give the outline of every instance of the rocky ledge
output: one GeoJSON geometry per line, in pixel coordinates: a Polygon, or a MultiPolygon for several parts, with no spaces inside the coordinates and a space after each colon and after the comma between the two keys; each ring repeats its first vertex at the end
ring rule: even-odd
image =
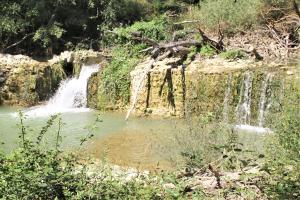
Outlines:
{"type": "Polygon", "coordinates": [[[101,63],[104,59],[100,52],[88,51],[66,52],[61,53],[59,56],[54,56],[51,60],[45,61],[38,61],[23,55],[16,55],[0,54],[0,104],[13,105],[30,106],[35,105],[42,101],[47,100],[55,91],[58,87],[61,81],[68,76],[79,74],[82,64],[101,63]]]}
{"type": "MultiPolygon", "coordinates": [[[[136,67],[131,73],[131,104],[136,99],[133,113],[140,115],[182,116],[190,112],[194,114],[198,114],[210,112],[215,113],[222,120],[233,122],[241,115],[250,124],[257,125],[261,114],[269,113],[275,111],[290,93],[289,89],[299,75],[299,63],[281,63],[279,62],[267,63],[241,59],[230,61],[217,57],[208,59],[198,59],[190,63],[185,65],[180,62],[180,58],[168,58],[154,63],[150,71],[145,70],[151,63],[151,59],[147,59],[136,67]],[[138,95],[136,95],[138,88],[139,88],[138,95]],[[146,77],[142,75],[146,73],[146,77]]],[[[300,90],[298,86],[295,88],[300,90]]]]}

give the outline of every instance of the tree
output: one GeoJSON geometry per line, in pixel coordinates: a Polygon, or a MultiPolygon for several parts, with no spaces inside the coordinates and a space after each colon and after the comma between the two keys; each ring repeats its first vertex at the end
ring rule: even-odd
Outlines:
{"type": "Polygon", "coordinates": [[[31,53],[35,54],[41,52],[45,53],[47,49],[53,49],[53,53],[58,53],[66,48],[66,44],[70,45],[74,47],[78,44],[83,43],[87,44],[85,48],[89,48],[92,42],[99,39],[103,30],[124,24],[132,23],[136,20],[141,19],[145,14],[147,5],[140,2],[129,0],[59,0],[54,1],[50,0],[29,0],[25,1],[19,0],[3,0],[0,5],[0,51],[11,53],[31,53]]]}

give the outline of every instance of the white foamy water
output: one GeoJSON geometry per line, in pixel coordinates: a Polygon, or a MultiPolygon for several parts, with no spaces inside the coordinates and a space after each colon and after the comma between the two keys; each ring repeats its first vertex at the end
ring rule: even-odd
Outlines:
{"type": "Polygon", "coordinates": [[[247,125],[235,125],[235,129],[239,130],[240,131],[250,132],[259,133],[272,133],[272,131],[268,128],[259,127],[255,126],[247,125]]]}
{"type": "Polygon", "coordinates": [[[248,124],[250,123],[251,115],[251,101],[252,91],[253,73],[251,72],[246,72],[244,75],[244,80],[241,89],[240,97],[239,98],[239,102],[236,108],[236,119],[239,125],[240,124],[248,124]]]}
{"type": "Polygon", "coordinates": [[[268,95],[267,97],[268,90],[267,92],[270,83],[269,83],[272,79],[272,77],[273,75],[269,73],[270,74],[267,74],[263,82],[261,90],[261,93],[259,107],[258,125],[259,127],[263,127],[265,119],[265,116],[268,110],[271,106],[271,102],[268,102],[268,95]]]}
{"type": "MultiPolygon", "coordinates": [[[[267,112],[270,109],[271,105],[271,99],[269,99],[268,93],[270,92],[269,89],[270,82],[272,79],[273,74],[267,74],[262,84],[259,105],[259,112],[257,122],[258,120],[258,126],[253,126],[250,124],[251,118],[251,111],[252,91],[253,73],[251,72],[246,72],[244,75],[243,83],[241,84],[239,101],[237,106],[236,109],[236,121],[237,125],[234,125],[236,129],[241,131],[259,133],[272,133],[272,131],[268,128],[264,127],[264,123],[267,112]]],[[[226,95],[225,93],[225,97],[226,99],[226,95]]]]}
{"type": "Polygon", "coordinates": [[[58,89],[52,98],[45,105],[33,107],[25,111],[25,115],[29,117],[38,117],[47,116],[59,113],[70,112],[85,112],[89,110],[87,107],[87,82],[91,75],[99,70],[99,65],[91,65],[87,66],[82,66],[82,68],[79,77],[73,77],[62,81],[58,89]]]}

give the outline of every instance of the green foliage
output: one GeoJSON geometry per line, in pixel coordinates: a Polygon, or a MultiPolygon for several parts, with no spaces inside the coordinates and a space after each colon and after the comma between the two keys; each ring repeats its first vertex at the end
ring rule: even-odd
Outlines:
{"type": "Polygon", "coordinates": [[[241,170],[249,166],[258,164],[259,160],[259,158],[263,158],[265,156],[252,150],[248,150],[244,145],[241,141],[240,143],[239,134],[235,129],[231,129],[231,133],[228,129],[226,141],[223,144],[219,145],[218,144],[214,145],[214,149],[220,153],[222,158],[219,164],[224,171],[229,171],[227,170],[234,171],[241,170]]]}
{"type": "Polygon", "coordinates": [[[52,38],[58,39],[62,37],[62,36],[66,31],[60,27],[62,26],[62,25],[58,23],[55,23],[48,28],[46,27],[40,27],[35,33],[33,37],[33,41],[35,42],[39,41],[41,42],[43,47],[48,47],[51,43],[53,39],[52,38]]]}
{"type": "Polygon", "coordinates": [[[210,28],[214,27],[217,24],[224,24],[228,30],[236,28],[244,28],[249,27],[256,23],[258,15],[260,14],[261,7],[262,5],[260,0],[256,0],[252,1],[244,0],[237,1],[235,2],[231,0],[215,0],[211,1],[205,1],[201,6],[201,11],[202,16],[201,18],[204,22],[207,27],[210,28]]]}
{"type": "Polygon", "coordinates": [[[215,159],[220,154],[213,148],[212,143],[223,143],[223,139],[227,129],[219,124],[213,124],[214,114],[210,113],[196,117],[192,117],[188,112],[184,122],[177,127],[176,125],[177,132],[165,141],[170,141],[171,144],[166,144],[166,146],[171,145],[168,148],[173,150],[170,155],[166,153],[175,164],[183,165],[191,169],[196,168],[200,168],[204,167],[208,163],[215,159]]]}
{"type": "MultiPolygon", "coordinates": [[[[186,8],[185,2],[180,0],[152,0],[153,8],[155,14],[158,15],[167,12],[179,13],[185,10],[186,8]]],[[[189,3],[191,2],[186,2],[189,3]]]]}
{"type": "Polygon", "coordinates": [[[43,53],[48,47],[52,48],[54,52],[58,52],[64,50],[66,43],[69,46],[75,46],[79,43],[85,43],[89,45],[80,45],[86,48],[94,47],[99,44],[94,41],[103,35],[104,30],[111,29],[120,26],[120,24],[129,24],[146,17],[150,5],[144,0],[137,1],[129,0],[91,0],[87,1],[83,0],[74,0],[56,1],[44,0],[40,1],[32,0],[27,1],[13,0],[5,0],[1,1],[0,10],[1,13],[0,18],[0,50],[8,52],[15,50],[21,50],[28,51],[28,47],[33,48],[29,50],[37,49],[37,53],[43,53]],[[21,41],[15,49],[6,49],[9,45],[21,41]]]}
{"type": "Polygon", "coordinates": [[[285,90],[290,93],[289,100],[285,102],[283,106],[283,110],[281,114],[278,118],[276,129],[276,134],[273,139],[272,143],[269,144],[267,162],[266,160],[265,169],[269,174],[267,177],[266,175],[264,183],[265,192],[274,199],[295,199],[300,196],[300,124],[299,99],[300,99],[299,86],[299,80],[297,80],[292,84],[288,86],[285,90]]]}
{"type": "Polygon", "coordinates": [[[60,117],[56,115],[51,117],[47,122],[38,135],[36,144],[26,138],[27,132],[26,126],[24,124],[25,119],[22,113],[20,113],[20,141],[22,146],[9,155],[1,156],[0,177],[0,199],[51,199],[57,198],[61,199],[69,196],[69,197],[76,194],[76,190],[84,186],[79,182],[83,177],[81,173],[75,174],[74,172],[74,168],[77,163],[74,155],[69,155],[61,157],[59,155],[60,151],[59,149],[60,139],[59,134],[61,125],[62,125],[60,117]],[[59,126],[57,136],[57,140],[55,149],[45,149],[40,146],[40,143],[48,129],[52,127],[56,119],[59,126]],[[75,182],[78,182],[78,185],[74,185],[75,182]]]}
{"type": "Polygon", "coordinates": [[[188,55],[187,56],[186,60],[184,62],[185,65],[187,65],[191,63],[194,59],[194,58],[197,53],[197,47],[193,46],[188,50],[190,50],[188,55]]]}
{"type": "Polygon", "coordinates": [[[258,18],[262,9],[263,4],[262,4],[261,0],[251,0],[253,1],[243,0],[236,1],[230,0],[206,0],[200,2],[200,6],[193,8],[190,12],[186,13],[184,17],[190,20],[193,19],[200,20],[200,24],[205,28],[209,30],[215,30],[221,28],[225,33],[232,32],[238,29],[248,28],[252,26],[257,23],[258,18]]]}
{"type": "Polygon", "coordinates": [[[223,52],[219,54],[220,56],[221,57],[225,59],[230,60],[242,59],[244,56],[243,52],[239,50],[229,50],[224,52],[223,52]]]}
{"type": "Polygon", "coordinates": [[[117,34],[117,39],[113,42],[119,44],[124,44],[132,40],[132,33],[137,33],[145,37],[153,39],[153,40],[158,41],[166,40],[171,36],[168,32],[169,28],[167,27],[169,26],[167,20],[165,16],[161,16],[163,17],[156,18],[150,21],[145,21],[137,22],[130,26],[123,28],[118,28],[114,30],[117,34]]]}
{"type": "Polygon", "coordinates": [[[124,105],[128,103],[130,99],[130,73],[143,57],[143,55],[138,52],[146,47],[143,45],[130,45],[124,46],[118,45],[113,49],[112,54],[112,59],[107,67],[103,70],[102,74],[102,78],[101,80],[103,83],[106,96],[110,98],[110,101],[116,103],[118,102],[124,105]]]}
{"type": "Polygon", "coordinates": [[[215,48],[214,50],[211,46],[208,45],[206,45],[202,47],[200,51],[200,55],[206,57],[211,57],[216,54],[215,48]]]}
{"type": "Polygon", "coordinates": [[[146,44],[132,40],[132,33],[140,34],[142,36],[150,38],[158,42],[166,39],[171,36],[168,33],[168,24],[165,17],[160,17],[147,22],[143,21],[141,22],[137,22],[130,26],[123,28],[117,28],[113,31],[117,34],[110,35],[109,33],[103,40],[104,44],[114,45],[111,52],[112,56],[112,59],[107,67],[103,69],[101,81],[104,88],[104,92],[109,99],[108,100],[114,103],[120,103],[123,105],[129,104],[130,96],[130,73],[136,66],[144,57],[144,54],[140,52],[142,50],[146,48],[146,44]]]}

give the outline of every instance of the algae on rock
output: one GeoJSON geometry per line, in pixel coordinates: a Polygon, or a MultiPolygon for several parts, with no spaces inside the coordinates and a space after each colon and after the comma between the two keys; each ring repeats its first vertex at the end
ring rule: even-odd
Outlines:
{"type": "Polygon", "coordinates": [[[63,70],[62,71],[62,66],[56,65],[52,67],[46,64],[42,63],[36,64],[17,66],[8,76],[3,87],[0,88],[0,99],[3,104],[16,104],[26,106],[36,105],[39,101],[42,101],[50,97],[57,88],[61,80],[65,79],[65,74],[63,70]]]}
{"type": "MultiPolygon", "coordinates": [[[[175,62],[176,58],[168,58],[161,62],[155,63],[153,68],[145,79],[136,104],[135,109],[135,114],[147,114],[169,116],[183,116],[187,114],[198,115],[198,114],[213,113],[217,120],[235,124],[236,123],[246,124],[258,126],[259,113],[262,112],[260,105],[262,100],[261,96],[265,94],[265,104],[263,108],[266,115],[265,124],[268,125],[272,114],[280,111],[280,105],[284,99],[282,96],[287,95],[289,91],[284,91],[283,86],[289,84],[289,80],[293,80],[297,77],[293,71],[298,70],[294,67],[284,67],[280,66],[266,65],[260,62],[249,62],[248,60],[235,62],[230,62],[219,59],[212,59],[204,61],[195,61],[187,66],[180,64],[180,62],[175,62]],[[269,81],[267,86],[264,86],[264,81],[271,72],[273,79],[269,81]],[[241,112],[239,108],[248,109],[241,112]],[[240,122],[240,118],[246,118],[240,122]],[[268,88],[264,91],[263,86],[268,88]],[[248,78],[246,74],[251,74],[248,78]],[[248,79],[249,83],[244,83],[248,79]],[[245,84],[249,84],[248,89],[245,84]]],[[[147,65],[147,60],[137,66],[135,70],[131,73],[131,81],[133,85],[143,67],[147,65]]]]}

